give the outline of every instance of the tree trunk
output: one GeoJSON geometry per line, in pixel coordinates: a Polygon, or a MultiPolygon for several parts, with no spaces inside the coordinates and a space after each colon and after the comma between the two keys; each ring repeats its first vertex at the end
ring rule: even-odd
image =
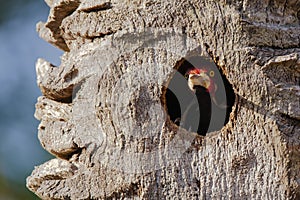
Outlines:
{"type": "Polygon", "coordinates": [[[65,52],[61,59],[61,65],[57,68],[41,58],[36,62],[37,82],[44,96],[38,98],[35,117],[41,121],[38,132],[38,136],[42,146],[57,157],[37,167],[27,179],[27,187],[42,199],[109,199],[113,198],[136,199],[300,199],[300,108],[299,104],[300,90],[300,0],[291,1],[273,0],[260,1],[202,0],[180,1],[172,0],[150,1],[126,0],[122,1],[84,0],[45,0],[51,9],[47,23],[40,22],[37,26],[40,36],[65,52]],[[212,61],[231,84],[235,97],[228,123],[223,127],[204,136],[198,135],[176,125],[171,118],[173,107],[167,107],[167,89],[181,67],[183,59],[187,60],[195,55],[212,61]]]}

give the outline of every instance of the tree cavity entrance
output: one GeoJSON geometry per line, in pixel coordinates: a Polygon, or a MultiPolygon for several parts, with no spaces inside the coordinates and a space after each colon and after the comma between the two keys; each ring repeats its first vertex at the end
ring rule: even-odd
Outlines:
{"type": "Polygon", "coordinates": [[[235,95],[232,86],[227,79],[221,69],[216,66],[216,64],[206,57],[200,56],[192,56],[194,57],[184,58],[177,63],[176,70],[170,80],[165,94],[166,108],[171,121],[177,125],[191,132],[195,132],[204,136],[210,132],[219,130],[228,123],[230,114],[232,110],[232,107],[235,101],[235,95]],[[188,85],[189,74],[194,69],[200,69],[195,71],[201,71],[201,76],[209,77],[210,88],[205,85],[205,87],[196,85],[193,92],[188,85]]]}

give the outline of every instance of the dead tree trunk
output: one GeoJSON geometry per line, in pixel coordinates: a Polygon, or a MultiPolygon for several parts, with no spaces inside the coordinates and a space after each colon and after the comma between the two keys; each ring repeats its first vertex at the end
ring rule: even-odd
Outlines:
{"type": "Polygon", "coordinates": [[[300,0],[286,1],[276,0],[262,1],[199,0],[184,1],[170,0],[150,1],[126,0],[122,1],[46,0],[51,9],[48,21],[37,25],[38,32],[42,38],[65,51],[61,59],[61,65],[56,67],[41,59],[37,60],[37,82],[43,94],[37,101],[35,117],[41,121],[38,132],[38,136],[42,146],[57,157],[34,169],[27,181],[27,187],[42,199],[104,199],[108,198],[141,199],[300,199],[300,124],[299,87],[300,61],[300,0]],[[176,125],[172,118],[174,106],[167,106],[167,89],[173,81],[183,62],[194,56],[212,60],[214,64],[230,83],[235,94],[235,99],[229,119],[225,126],[204,136],[198,135],[176,125]]]}

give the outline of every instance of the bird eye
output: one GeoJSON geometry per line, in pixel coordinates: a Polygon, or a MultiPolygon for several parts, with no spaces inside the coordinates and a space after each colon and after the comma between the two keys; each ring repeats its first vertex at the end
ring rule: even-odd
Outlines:
{"type": "Polygon", "coordinates": [[[210,71],[209,75],[211,76],[209,77],[214,77],[215,74],[214,71],[210,71]]]}
{"type": "Polygon", "coordinates": [[[189,75],[187,72],[184,76],[186,80],[187,78],[188,80],[189,75]]]}

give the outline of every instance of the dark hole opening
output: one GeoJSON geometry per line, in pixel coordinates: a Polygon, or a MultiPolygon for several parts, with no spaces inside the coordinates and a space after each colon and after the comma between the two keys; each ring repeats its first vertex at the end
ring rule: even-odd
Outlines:
{"type": "Polygon", "coordinates": [[[217,67],[215,63],[208,58],[201,56],[193,56],[179,61],[177,65],[177,70],[171,79],[166,90],[165,96],[167,111],[172,122],[185,129],[192,132],[196,132],[200,135],[205,135],[210,132],[219,130],[228,123],[230,114],[232,110],[232,107],[235,101],[235,95],[232,86],[227,79],[221,69],[217,67]],[[192,72],[189,71],[196,68],[203,70],[208,76],[212,87],[208,88],[200,86],[195,86],[193,92],[188,85],[188,74],[192,72]]]}

